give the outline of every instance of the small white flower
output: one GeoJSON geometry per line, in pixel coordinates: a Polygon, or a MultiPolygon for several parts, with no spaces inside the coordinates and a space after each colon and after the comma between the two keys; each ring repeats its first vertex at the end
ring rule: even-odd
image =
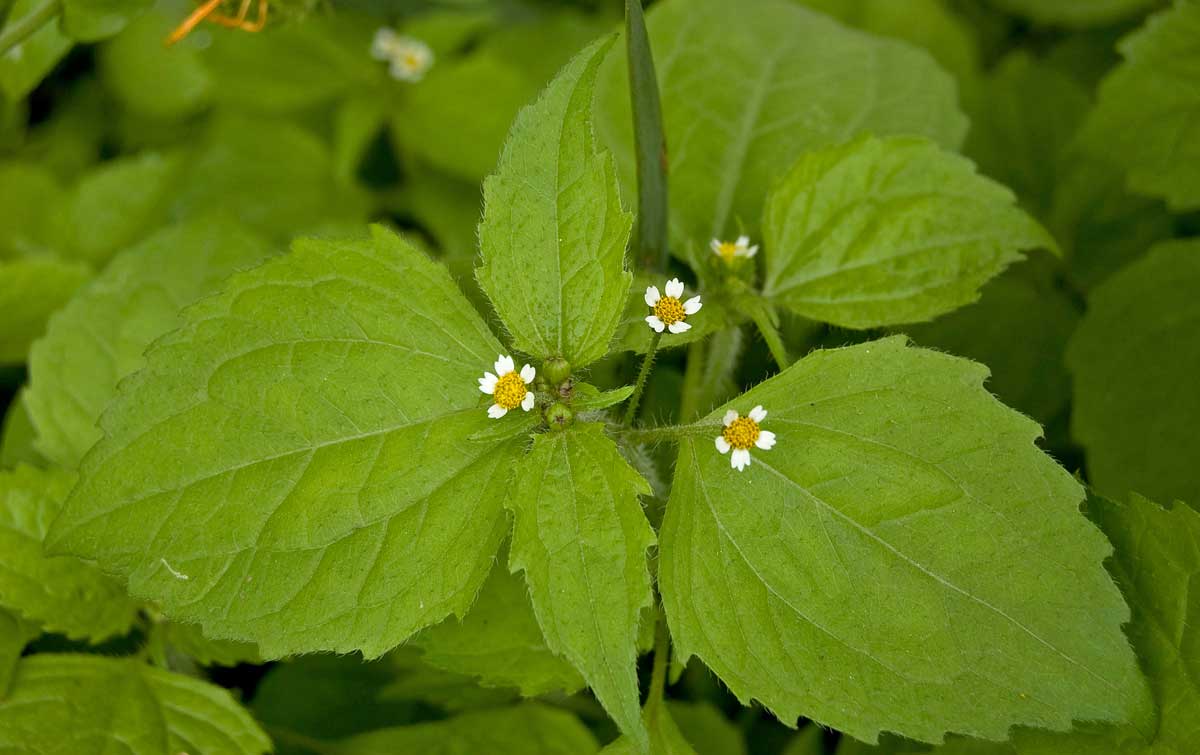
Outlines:
{"type": "Polygon", "coordinates": [[[729,410],[723,418],[724,430],[715,440],[716,449],[722,454],[729,453],[732,449],[731,466],[740,472],[751,463],[750,449],[753,445],[762,450],[769,450],[775,445],[776,437],[773,432],[761,429],[760,424],[768,414],[760,404],[754,407],[746,417],[741,417],[736,410],[729,410]]]}
{"type": "Polygon", "coordinates": [[[701,297],[696,296],[684,301],[680,301],[685,289],[683,283],[676,278],[665,283],[665,296],[662,296],[656,286],[647,287],[645,294],[645,303],[653,309],[653,314],[645,318],[649,326],[658,333],[668,330],[675,335],[689,330],[692,326],[686,322],[686,317],[696,313],[702,308],[701,297]]]}
{"type": "Polygon", "coordinates": [[[714,238],[710,243],[710,249],[727,263],[732,263],[736,257],[752,258],[756,255],[759,249],[758,245],[749,246],[749,236],[741,235],[733,242],[723,241],[714,238]]]}
{"type": "Polygon", "coordinates": [[[412,37],[400,35],[390,28],[383,27],[378,29],[372,42],[371,55],[377,59],[390,63],[389,70],[391,76],[399,80],[411,82],[420,81],[433,63],[434,55],[430,47],[422,41],[412,37]]]}
{"type": "Polygon", "coordinates": [[[537,372],[530,364],[525,364],[518,374],[515,370],[515,364],[511,356],[499,355],[494,367],[497,373],[485,372],[483,377],[478,380],[481,392],[494,396],[495,403],[488,410],[488,416],[494,419],[500,419],[510,410],[519,406],[525,411],[530,411],[535,405],[535,394],[527,389],[527,385],[533,382],[537,372]]]}

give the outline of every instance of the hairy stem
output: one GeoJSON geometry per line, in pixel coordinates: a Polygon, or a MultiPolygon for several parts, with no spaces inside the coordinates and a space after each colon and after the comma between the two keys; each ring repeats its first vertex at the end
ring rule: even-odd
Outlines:
{"type": "Polygon", "coordinates": [[[4,54],[21,43],[57,16],[60,11],[60,0],[44,0],[20,19],[11,19],[0,32],[0,56],[4,54]]]}
{"type": "Polygon", "coordinates": [[[660,604],[657,614],[655,632],[655,642],[653,664],[649,689],[646,705],[648,717],[653,721],[663,701],[670,650],[669,635],[665,617],[660,604]]]}
{"type": "Polygon", "coordinates": [[[651,340],[649,348],[644,356],[634,390],[629,400],[624,418],[623,425],[627,427],[631,426],[636,417],[637,411],[649,374],[651,370],[657,349],[662,337],[662,333],[655,333],[651,340]]]}
{"type": "Polygon", "coordinates": [[[685,371],[681,393],[679,419],[684,422],[691,422],[698,414],[700,395],[702,388],[702,379],[707,358],[707,340],[691,342],[688,347],[685,371]]]}
{"type": "Polygon", "coordinates": [[[769,311],[764,307],[753,307],[751,310],[753,319],[764,339],[774,359],[782,371],[791,365],[791,361],[776,324],[769,311]]]}

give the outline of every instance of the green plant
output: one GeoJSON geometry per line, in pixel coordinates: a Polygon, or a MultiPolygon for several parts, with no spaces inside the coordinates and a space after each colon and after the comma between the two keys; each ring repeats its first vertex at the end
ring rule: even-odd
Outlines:
{"type": "Polygon", "coordinates": [[[0,166],[0,361],[14,365],[0,464],[0,751],[173,753],[590,752],[826,752],[823,728],[838,732],[837,752],[1038,753],[1193,752],[1200,748],[1200,598],[1190,591],[1200,569],[1197,376],[1198,172],[1200,4],[1182,0],[1147,17],[1149,2],[956,3],[855,0],[667,0],[583,9],[523,3],[398,10],[399,32],[364,7],[297,15],[256,35],[204,28],[168,50],[159,43],[189,9],[118,2],[18,3],[0,37],[22,55],[0,59],[11,146],[0,166]],[[26,115],[26,96],[73,43],[112,37],[97,48],[95,76],[70,85],[41,124],[26,115]],[[1126,23],[1121,63],[1107,60],[1111,31],[1028,30],[1016,17],[1077,28],[1126,23]]]}

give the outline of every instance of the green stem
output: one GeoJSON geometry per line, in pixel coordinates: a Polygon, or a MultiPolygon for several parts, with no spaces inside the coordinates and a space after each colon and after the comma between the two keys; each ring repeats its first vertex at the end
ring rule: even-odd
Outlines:
{"type": "Polygon", "coordinates": [[[669,634],[664,615],[660,607],[657,613],[655,633],[655,644],[649,692],[645,705],[649,719],[654,721],[663,700],[669,659],[669,634]]]}
{"type": "Polygon", "coordinates": [[[713,434],[720,432],[720,424],[691,424],[689,425],[671,425],[643,428],[611,428],[621,440],[638,445],[652,445],[657,443],[677,441],[687,436],[713,434]]]}
{"type": "Polygon", "coordinates": [[[60,0],[44,0],[20,19],[11,19],[0,32],[0,55],[3,55],[40,29],[60,13],[60,0]]]}
{"type": "Polygon", "coordinates": [[[782,371],[791,365],[791,361],[785,345],[769,310],[765,307],[751,307],[752,318],[763,337],[774,359],[782,371]]]}
{"type": "Polygon", "coordinates": [[[707,358],[706,341],[693,341],[688,347],[685,371],[681,392],[679,419],[684,422],[690,422],[695,418],[699,410],[700,395],[702,391],[702,379],[707,358]]]}
{"type": "Polygon", "coordinates": [[[657,349],[662,337],[662,333],[655,333],[652,337],[649,348],[644,356],[634,390],[629,401],[623,421],[623,425],[627,427],[631,426],[636,416],[637,410],[651,370],[657,349]]]}
{"type": "Polygon", "coordinates": [[[662,272],[666,270],[668,259],[668,196],[666,148],[657,79],[644,19],[641,0],[626,0],[625,25],[638,187],[638,208],[636,238],[636,250],[645,268],[662,272]]]}

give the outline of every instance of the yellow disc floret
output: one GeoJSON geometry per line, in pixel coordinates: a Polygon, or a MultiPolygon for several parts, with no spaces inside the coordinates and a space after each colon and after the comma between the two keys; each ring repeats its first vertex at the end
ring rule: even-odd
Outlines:
{"type": "Polygon", "coordinates": [[[519,406],[528,393],[526,385],[518,372],[509,372],[499,378],[495,385],[493,396],[496,404],[506,410],[511,410],[519,406]]]}
{"type": "Polygon", "coordinates": [[[670,296],[663,296],[654,306],[654,314],[660,319],[663,324],[668,326],[681,321],[685,319],[685,311],[682,303],[678,298],[670,296]]]}
{"type": "Polygon", "coordinates": [[[733,449],[750,449],[760,437],[760,428],[757,422],[749,417],[739,417],[733,421],[722,430],[722,435],[725,440],[733,449]]]}
{"type": "Polygon", "coordinates": [[[718,254],[727,262],[731,262],[736,255],[738,248],[737,242],[720,242],[717,248],[718,254]]]}

